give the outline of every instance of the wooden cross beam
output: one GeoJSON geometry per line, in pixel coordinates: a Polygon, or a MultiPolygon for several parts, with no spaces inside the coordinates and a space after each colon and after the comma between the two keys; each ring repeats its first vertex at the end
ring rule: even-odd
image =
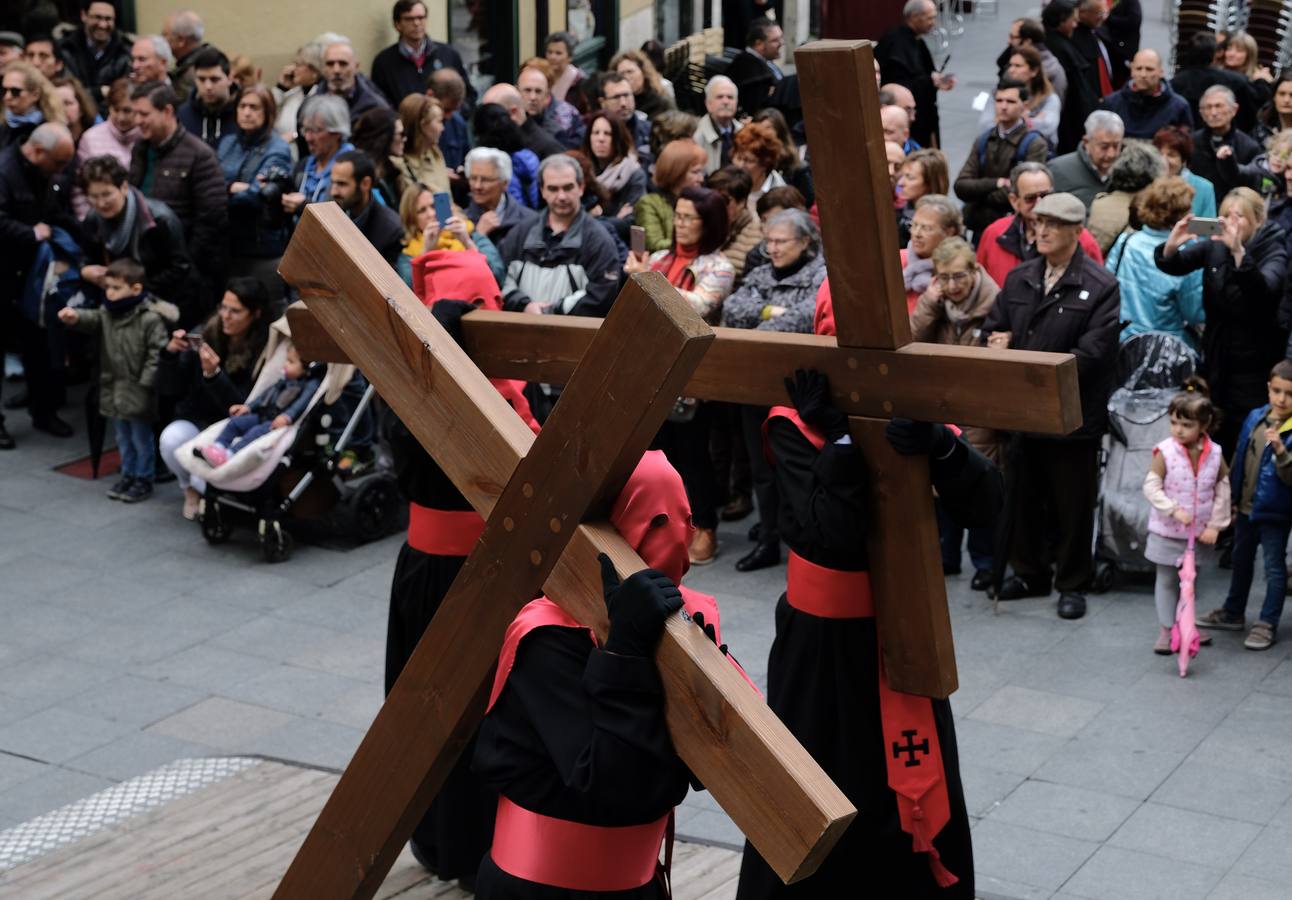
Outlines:
{"type": "MultiPolygon", "coordinates": [[[[893,416],[1039,433],[1066,434],[1082,424],[1076,365],[1071,355],[912,343],[899,258],[870,42],[822,41],[801,48],[796,54],[809,136],[829,136],[812,142],[812,159],[838,338],[723,329],[683,391],[687,396],[764,405],[787,402],[781,379],[799,367],[820,369],[829,376],[834,402],[851,417],[853,434],[871,469],[869,556],[885,667],[892,687],[908,693],[945,698],[958,687],[927,462],[896,455],[882,437],[885,420],[893,416]]],[[[477,311],[463,321],[469,354],[490,375],[561,384],[568,379],[596,336],[598,321],[477,311]]],[[[341,358],[304,311],[292,311],[292,327],[308,353],[327,359],[341,358]]]]}
{"type": "MultiPolygon", "coordinates": [[[[523,604],[541,589],[604,638],[607,623],[596,556],[606,552],[624,576],[645,566],[608,524],[582,524],[586,516],[604,516],[712,339],[711,332],[660,275],[636,276],[621,294],[537,439],[335,204],[309,206],[280,266],[285,279],[300,289],[317,317],[488,524],[279,887],[276,898],[371,898],[483,714],[483,702],[506,627],[523,604]]],[[[666,720],[678,752],[784,880],[796,880],[814,872],[856,811],[711,642],[679,616],[670,620],[656,657],[666,692],[666,720]]]]}

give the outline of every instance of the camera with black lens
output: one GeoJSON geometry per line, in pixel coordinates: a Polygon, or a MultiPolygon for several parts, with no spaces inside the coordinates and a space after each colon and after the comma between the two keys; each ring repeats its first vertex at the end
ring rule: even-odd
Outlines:
{"type": "Polygon", "coordinates": [[[260,194],[262,202],[262,214],[265,225],[272,229],[282,228],[288,224],[290,217],[283,208],[282,197],[296,190],[296,185],[289,170],[279,167],[272,167],[264,173],[260,194]]]}

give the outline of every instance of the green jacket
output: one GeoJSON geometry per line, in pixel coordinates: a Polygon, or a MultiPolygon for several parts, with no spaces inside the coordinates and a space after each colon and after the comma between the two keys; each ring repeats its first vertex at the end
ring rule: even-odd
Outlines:
{"type": "Polygon", "coordinates": [[[100,360],[99,408],[101,414],[107,418],[152,421],[156,416],[156,393],[154,385],[158,369],[160,352],[169,340],[169,327],[178,320],[178,309],[172,304],[150,298],[119,318],[113,317],[104,309],[78,310],[78,319],[71,329],[99,336],[100,360]]]}
{"type": "Polygon", "coordinates": [[[648,253],[671,249],[673,244],[673,228],[674,208],[666,196],[658,193],[648,193],[640,198],[634,207],[634,223],[645,230],[646,238],[646,248],[648,253]]]}

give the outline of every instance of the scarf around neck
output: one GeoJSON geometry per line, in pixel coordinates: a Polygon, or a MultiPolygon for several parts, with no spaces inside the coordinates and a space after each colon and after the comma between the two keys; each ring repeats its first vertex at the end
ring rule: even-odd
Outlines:
{"type": "Polygon", "coordinates": [[[904,284],[907,291],[922,294],[928,288],[933,276],[933,262],[931,258],[920,259],[909,243],[907,250],[907,264],[903,269],[904,284]]]}
{"type": "Polygon", "coordinates": [[[103,220],[108,231],[104,244],[110,256],[114,259],[130,255],[129,251],[139,214],[140,201],[137,195],[137,189],[131,186],[126,189],[126,201],[122,213],[114,220],[103,220]]]}
{"type": "Polygon", "coordinates": [[[640,164],[635,153],[629,153],[623,159],[606,167],[597,177],[597,182],[608,191],[613,193],[618,191],[626,184],[633,174],[641,168],[640,164]]]}
{"type": "Polygon", "coordinates": [[[44,117],[39,107],[33,107],[28,113],[22,114],[15,114],[9,111],[5,111],[5,119],[6,123],[9,128],[17,128],[26,125],[41,125],[44,121],[44,117]]]}

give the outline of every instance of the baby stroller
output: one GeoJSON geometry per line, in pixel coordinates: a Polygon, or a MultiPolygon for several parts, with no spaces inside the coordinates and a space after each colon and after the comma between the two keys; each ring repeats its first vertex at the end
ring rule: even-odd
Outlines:
{"type": "Polygon", "coordinates": [[[1148,506],[1142,492],[1154,445],[1170,436],[1169,403],[1185,379],[1194,374],[1200,356],[1183,340],[1167,333],[1152,332],[1135,335],[1120,345],[1116,371],[1116,387],[1108,403],[1109,425],[1100,490],[1095,543],[1095,591],[1103,592],[1112,587],[1118,573],[1151,575],[1155,567],[1142,556],[1148,532],[1148,506]]]}
{"type": "MultiPolygon", "coordinates": [[[[193,451],[212,443],[225,425],[224,419],[210,426],[176,451],[180,464],[207,484],[198,512],[204,538],[213,545],[228,541],[239,519],[255,526],[265,561],[284,562],[291,554],[295,541],[286,526],[313,527],[364,542],[382,537],[400,526],[401,507],[394,475],[376,451],[376,417],[372,406],[375,390],[352,365],[316,364],[322,379],[304,414],[293,424],[257,438],[216,469],[193,451]]],[[[279,378],[285,360],[290,334],[285,317],[273,323],[252,397],[279,378]]]]}

